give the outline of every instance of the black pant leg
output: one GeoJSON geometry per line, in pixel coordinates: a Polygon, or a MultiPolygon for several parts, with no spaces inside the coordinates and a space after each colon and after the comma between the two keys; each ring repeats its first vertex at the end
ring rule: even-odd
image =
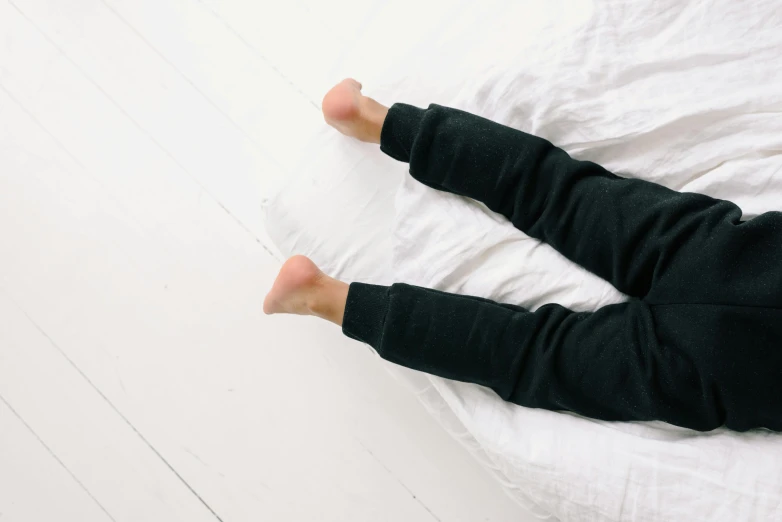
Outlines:
{"type": "Polygon", "coordinates": [[[606,307],[594,313],[576,313],[557,305],[547,305],[533,312],[514,306],[500,305],[488,300],[445,293],[403,284],[388,287],[353,283],[350,287],[343,325],[344,334],[373,346],[380,356],[391,362],[446,378],[479,384],[493,389],[505,400],[529,407],[572,411],[589,417],[607,420],[659,420],[700,430],[710,430],[723,424],[725,418],[711,397],[702,394],[697,361],[688,353],[660,344],[655,334],[654,318],[650,306],[638,300],[606,307]]]}
{"type": "Polygon", "coordinates": [[[503,214],[520,230],[551,245],[568,258],[610,282],[623,293],[640,298],[646,297],[660,280],[673,280],[672,289],[681,278],[676,271],[681,264],[689,266],[714,256],[705,254],[716,233],[723,233],[739,223],[742,213],[734,204],[698,194],[680,193],[650,182],[621,178],[590,162],[577,161],[545,140],[465,112],[434,105],[425,110],[396,103],[389,111],[381,136],[381,149],[394,158],[410,163],[410,175],[428,186],[483,201],[493,211],[503,214]]]}

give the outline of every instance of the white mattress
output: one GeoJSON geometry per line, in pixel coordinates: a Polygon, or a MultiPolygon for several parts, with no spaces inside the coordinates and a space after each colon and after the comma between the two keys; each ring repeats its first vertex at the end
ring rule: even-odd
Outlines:
{"type": "MultiPolygon", "coordinates": [[[[782,6],[773,0],[742,3],[729,0],[627,2],[495,2],[449,8],[429,33],[406,40],[407,51],[366,83],[370,94],[385,102],[436,103],[456,106],[548,138],[582,159],[595,160],[615,172],[736,201],[750,218],[766,210],[782,210],[782,30],[782,6]]],[[[782,436],[763,431],[740,434],[720,430],[703,434],[658,423],[608,423],[507,404],[482,387],[435,378],[386,364],[389,369],[410,384],[430,411],[492,470],[516,499],[544,516],[550,514],[562,520],[782,520],[782,436]]],[[[314,141],[296,176],[265,206],[270,234],[282,252],[307,254],[332,274],[347,280],[387,283],[397,280],[534,307],[553,301],[584,311],[624,299],[613,287],[568,262],[549,247],[526,237],[478,203],[427,189],[405,176],[405,166],[382,156],[375,147],[354,143],[326,129],[314,141]]]]}

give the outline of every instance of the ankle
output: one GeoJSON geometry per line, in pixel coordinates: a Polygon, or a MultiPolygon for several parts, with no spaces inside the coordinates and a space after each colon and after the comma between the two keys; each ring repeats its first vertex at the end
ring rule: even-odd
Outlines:
{"type": "Polygon", "coordinates": [[[321,317],[328,307],[327,302],[324,298],[322,288],[318,285],[314,285],[307,293],[305,300],[305,305],[309,315],[312,315],[321,317]]]}
{"type": "Polygon", "coordinates": [[[363,125],[365,131],[362,139],[369,142],[379,144],[384,123],[389,109],[370,97],[362,96],[361,101],[361,117],[363,125]]]}
{"type": "Polygon", "coordinates": [[[306,296],[306,305],[310,314],[330,321],[335,323],[341,325],[344,312],[348,289],[348,285],[339,281],[326,276],[316,283],[306,296]]]}

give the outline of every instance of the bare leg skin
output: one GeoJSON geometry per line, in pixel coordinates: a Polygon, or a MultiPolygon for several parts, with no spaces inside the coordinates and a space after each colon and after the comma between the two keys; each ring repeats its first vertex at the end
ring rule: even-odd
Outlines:
{"type": "Polygon", "coordinates": [[[343,320],[349,285],[326,275],[309,259],[303,256],[293,256],[285,262],[263,304],[263,309],[266,314],[284,313],[302,315],[310,315],[319,317],[341,326],[343,320]]]}
{"type": "MultiPolygon", "coordinates": [[[[282,313],[317,316],[341,326],[343,318],[349,285],[326,275],[310,260],[303,256],[294,256],[287,260],[281,269],[263,304],[263,309],[266,314],[282,313]]],[[[324,118],[327,123],[343,134],[365,142],[379,144],[381,132],[388,108],[361,93],[362,84],[352,79],[346,79],[336,85],[325,95],[322,104],[324,118]]]]}
{"type": "Polygon", "coordinates": [[[362,85],[354,79],[345,79],[332,88],[325,96],[322,102],[322,108],[325,121],[341,133],[365,142],[379,144],[382,127],[389,109],[373,99],[363,95],[361,91],[362,85]]]}

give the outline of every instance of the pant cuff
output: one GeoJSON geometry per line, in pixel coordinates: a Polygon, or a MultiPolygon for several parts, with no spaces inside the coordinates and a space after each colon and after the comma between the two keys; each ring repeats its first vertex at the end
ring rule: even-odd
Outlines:
{"type": "Polygon", "coordinates": [[[419,132],[422,120],[426,111],[422,109],[406,104],[396,103],[390,108],[386,117],[381,131],[380,144],[381,151],[393,158],[403,162],[409,162],[413,143],[419,132]]]}
{"type": "Polygon", "coordinates": [[[377,349],[379,348],[388,307],[388,297],[389,287],[360,283],[351,283],[349,289],[343,321],[342,330],[345,335],[352,338],[368,344],[377,349]]]}

